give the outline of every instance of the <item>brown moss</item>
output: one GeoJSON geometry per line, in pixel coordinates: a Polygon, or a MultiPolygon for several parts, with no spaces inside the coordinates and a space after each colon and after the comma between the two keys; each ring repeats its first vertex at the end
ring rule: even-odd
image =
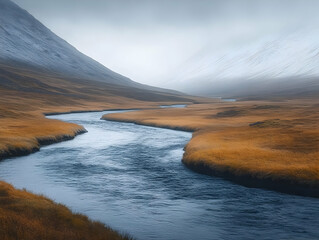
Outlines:
{"type": "Polygon", "coordinates": [[[215,116],[216,118],[220,118],[233,117],[238,116],[243,114],[243,111],[232,109],[234,110],[227,110],[222,112],[218,112],[215,116]]]}

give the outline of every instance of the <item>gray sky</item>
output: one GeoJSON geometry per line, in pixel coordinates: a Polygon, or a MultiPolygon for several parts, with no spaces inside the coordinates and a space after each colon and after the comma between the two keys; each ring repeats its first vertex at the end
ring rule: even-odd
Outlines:
{"type": "Polygon", "coordinates": [[[27,10],[58,35],[66,40],[84,53],[102,63],[107,67],[136,81],[152,85],[163,87],[167,86],[167,81],[171,81],[171,75],[185,62],[204,49],[209,48],[211,53],[215,50],[227,49],[240,44],[259,40],[273,34],[318,23],[317,11],[319,6],[319,1],[313,0],[56,0],[52,1],[36,0],[13,0],[27,10]]]}

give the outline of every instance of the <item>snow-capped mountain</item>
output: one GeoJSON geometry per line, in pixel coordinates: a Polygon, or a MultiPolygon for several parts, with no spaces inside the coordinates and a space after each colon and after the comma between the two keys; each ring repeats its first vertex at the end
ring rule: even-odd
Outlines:
{"type": "Polygon", "coordinates": [[[134,82],[127,78],[112,71],[90,58],[80,52],[61,38],[57,36],[27,12],[9,0],[0,0],[0,63],[10,64],[15,66],[19,65],[23,66],[34,67],[34,68],[51,72],[65,76],[90,80],[95,80],[103,82],[128,86],[142,87],[143,85],[134,82]]]}
{"type": "Polygon", "coordinates": [[[296,87],[296,83],[305,84],[319,85],[319,29],[306,29],[293,32],[294,33],[271,36],[247,45],[229,48],[218,51],[210,51],[209,48],[205,48],[197,55],[192,58],[180,68],[174,78],[178,85],[184,86],[183,90],[194,93],[205,93],[206,95],[229,94],[235,93],[244,88],[256,88],[256,86],[273,87],[277,85],[286,86],[288,91],[290,85],[296,87]]]}

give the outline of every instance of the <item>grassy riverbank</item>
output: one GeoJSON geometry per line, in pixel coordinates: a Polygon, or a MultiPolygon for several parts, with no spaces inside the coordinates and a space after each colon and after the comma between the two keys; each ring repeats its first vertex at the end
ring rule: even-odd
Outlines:
{"type": "Polygon", "coordinates": [[[192,105],[184,109],[161,109],[106,115],[102,118],[109,120],[132,122],[140,124],[177,129],[194,130],[193,139],[186,146],[183,161],[185,165],[196,171],[222,177],[252,187],[261,187],[295,194],[319,197],[319,99],[297,99],[299,100],[274,101],[244,101],[228,103],[222,102],[217,103],[192,105]]]}
{"type": "Polygon", "coordinates": [[[88,219],[87,217],[80,214],[74,214],[67,208],[61,204],[57,204],[47,198],[29,193],[25,191],[17,190],[7,183],[0,182],[0,239],[7,240],[21,239],[25,240],[44,239],[49,240],[66,239],[71,240],[75,239],[92,240],[127,240],[132,238],[122,235],[98,222],[94,222],[88,219]]]}
{"type": "Polygon", "coordinates": [[[83,111],[89,111],[111,109],[145,108],[156,107],[161,104],[173,104],[180,102],[192,102],[193,99],[178,95],[161,92],[153,92],[139,89],[96,82],[72,79],[65,79],[43,73],[35,72],[7,67],[0,65],[0,84],[0,159],[12,156],[17,156],[31,153],[38,150],[41,145],[71,139],[76,135],[85,131],[82,127],[77,125],[54,120],[49,120],[44,117],[43,113],[58,112],[83,111]]]}

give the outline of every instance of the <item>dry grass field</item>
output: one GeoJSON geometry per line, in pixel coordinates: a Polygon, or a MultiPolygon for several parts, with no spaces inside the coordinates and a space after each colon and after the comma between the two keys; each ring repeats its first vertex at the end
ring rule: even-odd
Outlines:
{"type": "Polygon", "coordinates": [[[295,194],[319,197],[319,99],[309,99],[257,101],[219,102],[207,104],[197,104],[191,105],[184,109],[167,109],[147,110],[117,114],[105,115],[103,119],[119,121],[134,122],[139,124],[185,130],[194,131],[192,140],[186,145],[183,163],[187,166],[196,171],[226,178],[250,187],[262,187],[295,194]]]}

